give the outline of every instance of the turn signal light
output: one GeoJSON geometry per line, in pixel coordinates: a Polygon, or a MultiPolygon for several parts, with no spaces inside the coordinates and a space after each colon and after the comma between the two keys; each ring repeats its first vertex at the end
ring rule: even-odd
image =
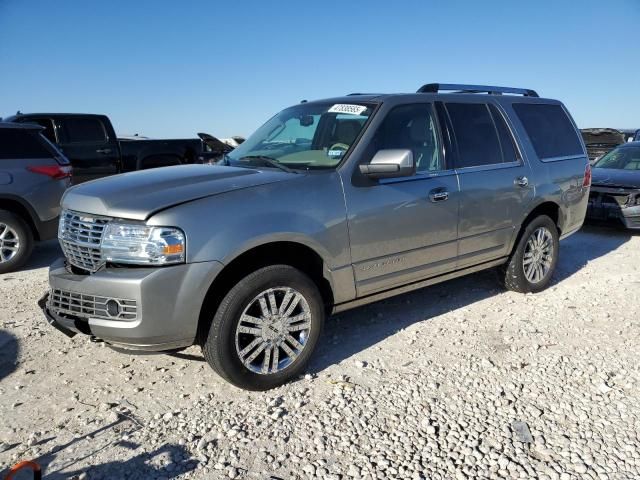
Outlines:
{"type": "Polygon", "coordinates": [[[163,247],[163,254],[166,255],[172,255],[179,254],[183,252],[183,245],[179,244],[175,244],[177,245],[167,245],[163,247]]]}

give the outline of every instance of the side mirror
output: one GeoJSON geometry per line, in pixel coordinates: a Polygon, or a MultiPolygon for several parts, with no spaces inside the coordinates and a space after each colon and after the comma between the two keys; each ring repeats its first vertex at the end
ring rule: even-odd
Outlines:
{"type": "Polygon", "coordinates": [[[360,165],[360,172],[368,177],[373,179],[406,177],[414,175],[416,171],[416,165],[414,160],[412,151],[408,149],[387,149],[385,150],[379,150],[374,156],[369,164],[360,165]]]}

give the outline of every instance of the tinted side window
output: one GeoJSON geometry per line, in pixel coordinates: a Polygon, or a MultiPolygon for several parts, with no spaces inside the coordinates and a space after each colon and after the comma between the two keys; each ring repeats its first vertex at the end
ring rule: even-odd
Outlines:
{"type": "Polygon", "coordinates": [[[377,131],[372,143],[374,147],[373,155],[379,150],[390,149],[412,149],[418,172],[438,171],[444,168],[441,156],[435,117],[430,104],[410,104],[396,107],[390,111],[377,131]]]}
{"type": "Polygon", "coordinates": [[[51,158],[52,155],[39,139],[40,137],[36,132],[22,129],[8,128],[2,128],[0,131],[0,159],[20,159],[43,158],[51,158]]]}
{"type": "Polygon", "coordinates": [[[580,156],[584,154],[579,138],[573,125],[563,108],[559,105],[514,103],[512,106],[523,125],[539,158],[544,159],[569,156],[580,156]]]}
{"type": "Polygon", "coordinates": [[[504,118],[495,105],[490,104],[489,108],[492,114],[496,128],[497,129],[503,156],[503,162],[514,162],[520,159],[519,158],[513,137],[506,123],[504,118]]]}
{"type": "Polygon", "coordinates": [[[67,118],[63,120],[63,126],[66,136],[66,141],[69,143],[101,143],[106,141],[106,137],[105,130],[100,120],[96,118],[67,118]]]}
{"type": "Polygon", "coordinates": [[[458,151],[457,168],[461,168],[502,163],[502,153],[498,136],[493,120],[487,105],[483,104],[447,103],[446,107],[450,118],[458,151]]]}

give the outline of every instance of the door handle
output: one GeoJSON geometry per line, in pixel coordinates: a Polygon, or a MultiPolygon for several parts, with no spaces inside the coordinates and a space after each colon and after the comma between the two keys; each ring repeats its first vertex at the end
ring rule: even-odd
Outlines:
{"type": "Polygon", "coordinates": [[[429,198],[431,202],[435,203],[444,201],[448,200],[449,196],[449,192],[445,190],[441,189],[433,189],[429,194],[429,198]]]}
{"type": "Polygon", "coordinates": [[[521,176],[514,179],[514,184],[520,187],[527,187],[529,182],[528,183],[528,178],[525,176],[521,176]]]}
{"type": "Polygon", "coordinates": [[[103,149],[98,149],[97,148],[96,153],[105,154],[110,154],[112,151],[113,150],[109,148],[105,148],[103,149]]]}

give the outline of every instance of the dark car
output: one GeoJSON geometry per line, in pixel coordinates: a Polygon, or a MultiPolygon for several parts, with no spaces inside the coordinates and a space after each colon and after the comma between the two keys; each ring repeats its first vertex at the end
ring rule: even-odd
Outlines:
{"type": "Polygon", "coordinates": [[[35,240],[47,240],[56,237],[62,195],[69,185],[72,170],[69,162],[60,151],[41,134],[42,128],[34,125],[10,123],[0,123],[0,274],[18,269],[29,257],[35,240]]]}
{"type": "Polygon", "coordinates": [[[612,128],[588,128],[580,130],[586,147],[589,160],[592,164],[605,154],[607,153],[617,146],[626,142],[625,133],[612,128]]]}
{"type": "Polygon", "coordinates": [[[167,166],[198,163],[208,163],[211,158],[216,159],[233,149],[213,137],[186,139],[142,139],[138,140],[124,139],[120,140],[116,135],[112,124],[107,115],[66,113],[19,113],[4,120],[9,122],[37,124],[44,128],[43,133],[48,139],[62,150],[73,166],[73,184],[125,172],[167,166]]]}
{"type": "Polygon", "coordinates": [[[588,219],[593,220],[621,222],[625,227],[632,229],[640,229],[640,142],[631,142],[619,146],[604,156],[593,166],[592,175],[592,184],[587,215],[588,219]]]}

